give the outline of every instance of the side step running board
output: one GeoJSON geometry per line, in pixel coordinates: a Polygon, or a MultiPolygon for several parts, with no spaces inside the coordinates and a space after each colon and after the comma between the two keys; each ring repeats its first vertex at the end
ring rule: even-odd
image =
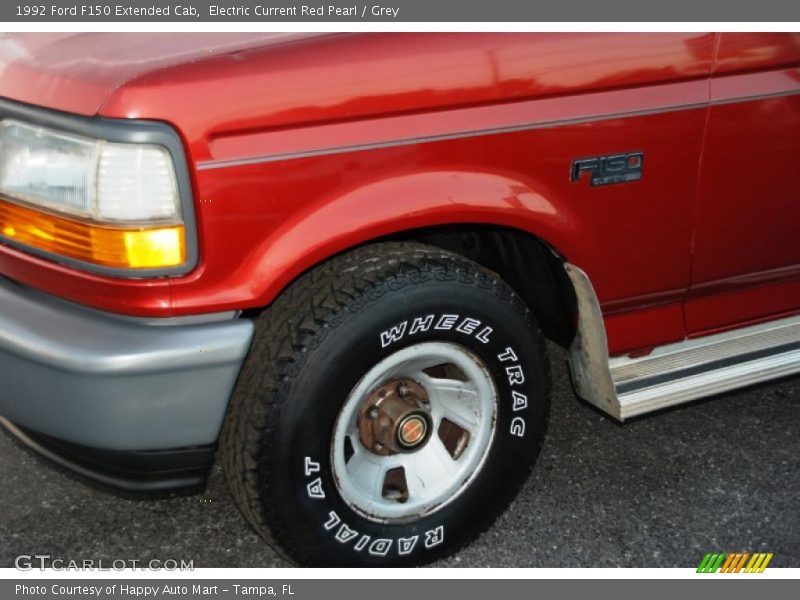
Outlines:
{"type": "Polygon", "coordinates": [[[616,389],[622,419],[703,397],[800,372],[800,317],[795,317],[659,347],[649,355],[638,358],[619,357],[609,360],[611,375],[616,389]]]}
{"type": "Polygon", "coordinates": [[[704,397],[800,372],[800,315],[762,324],[658,347],[648,355],[640,357],[608,357],[605,333],[599,304],[586,274],[572,265],[565,265],[575,286],[580,314],[578,332],[570,350],[570,364],[576,390],[580,396],[616,418],[621,420],[704,397]]]}

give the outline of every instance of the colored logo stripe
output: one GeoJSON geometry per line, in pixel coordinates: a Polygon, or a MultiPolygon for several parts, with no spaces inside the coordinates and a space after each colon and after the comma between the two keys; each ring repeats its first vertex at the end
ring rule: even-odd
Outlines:
{"type": "Polygon", "coordinates": [[[745,553],[709,553],[705,554],[696,572],[701,573],[713,573],[718,571],[721,573],[738,573],[742,571],[745,573],[763,573],[773,556],[773,553],[756,553],[752,554],[744,552],[745,553]]]}
{"type": "Polygon", "coordinates": [[[700,573],[709,573],[717,571],[725,558],[725,553],[713,554],[706,554],[697,570],[700,573]]]}
{"type": "Polygon", "coordinates": [[[773,557],[772,553],[765,554],[761,553],[759,554],[754,554],[753,557],[745,570],[746,573],[751,573],[756,572],[761,573],[765,570],[767,565],[773,557]]]}

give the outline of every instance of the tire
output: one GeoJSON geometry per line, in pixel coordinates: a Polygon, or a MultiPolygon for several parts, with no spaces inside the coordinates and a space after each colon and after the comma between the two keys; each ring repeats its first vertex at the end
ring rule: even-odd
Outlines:
{"type": "Polygon", "coordinates": [[[256,531],[283,555],[302,566],[418,566],[449,555],[488,528],[512,500],[528,476],[543,442],[549,408],[550,371],[539,326],[521,299],[495,274],[454,253],[414,243],[380,243],[342,254],[299,278],[257,319],[253,346],[244,365],[230,404],[220,443],[220,458],[237,504],[256,531]],[[400,428],[392,435],[367,422],[364,400],[355,392],[369,383],[368,376],[385,368],[417,370],[440,355],[453,358],[444,371],[419,371],[420,380],[430,383],[422,392],[401,388],[392,379],[382,394],[390,394],[395,409],[401,394],[421,408],[407,439],[416,439],[415,427],[427,426],[426,437],[411,450],[395,453],[366,436],[383,431],[381,440],[397,445],[400,428]],[[371,479],[375,466],[405,460],[399,484],[388,485],[384,474],[371,479]],[[462,428],[433,415],[467,414],[462,428]],[[347,460],[347,444],[360,461],[347,460]],[[452,435],[443,443],[444,420],[452,435]],[[374,455],[380,446],[389,456],[374,455]],[[424,457],[441,456],[438,463],[424,457]]]}

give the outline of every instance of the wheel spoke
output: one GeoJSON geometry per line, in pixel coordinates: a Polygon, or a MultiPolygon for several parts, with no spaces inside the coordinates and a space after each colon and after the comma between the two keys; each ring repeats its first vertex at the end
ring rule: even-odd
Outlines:
{"type": "Polygon", "coordinates": [[[364,454],[366,450],[360,440],[357,430],[353,430],[348,436],[349,442],[351,447],[353,451],[353,456],[364,454]]]}
{"type": "Polygon", "coordinates": [[[422,370],[416,370],[411,372],[409,376],[413,379],[420,383],[425,389],[430,389],[435,387],[437,380],[426,373],[422,370]]]}
{"type": "Polygon", "coordinates": [[[410,498],[429,497],[434,490],[450,479],[450,475],[456,470],[457,465],[437,436],[433,437],[421,451],[405,456],[403,462],[410,498]]]}
{"type": "Polygon", "coordinates": [[[446,418],[471,434],[475,432],[480,420],[480,413],[477,390],[471,383],[452,380],[434,380],[434,386],[438,406],[434,406],[434,414],[440,418],[446,418]]]}
{"type": "Polygon", "coordinates": [[[387,468],[378,461],[374,461],[367,453],[362,452],[354,455],[346,467],[351,481],[364,492],[371,497],[380,497],[384,479],[387,468]]]}

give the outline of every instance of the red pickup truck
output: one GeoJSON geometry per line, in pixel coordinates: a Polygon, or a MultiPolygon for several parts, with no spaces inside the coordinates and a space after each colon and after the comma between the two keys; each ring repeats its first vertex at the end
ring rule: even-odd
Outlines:
{"type": "Polygon", "coordinates": [[[293,561],[314,565],[408,565],[425,563],[457,550],[492,524],[528,476],[544,438],[548,412],[549,376],[545,337],[568,349],[576,394],[618,420],[800,371],[800,35],[772,33],[600,34],[165,34],[10,35],[0,39],[0,408],[4,427],[37,451],[98,481],[137,490],[200,486],[217,454],[237,501],[252,526],[293,561]]]}

